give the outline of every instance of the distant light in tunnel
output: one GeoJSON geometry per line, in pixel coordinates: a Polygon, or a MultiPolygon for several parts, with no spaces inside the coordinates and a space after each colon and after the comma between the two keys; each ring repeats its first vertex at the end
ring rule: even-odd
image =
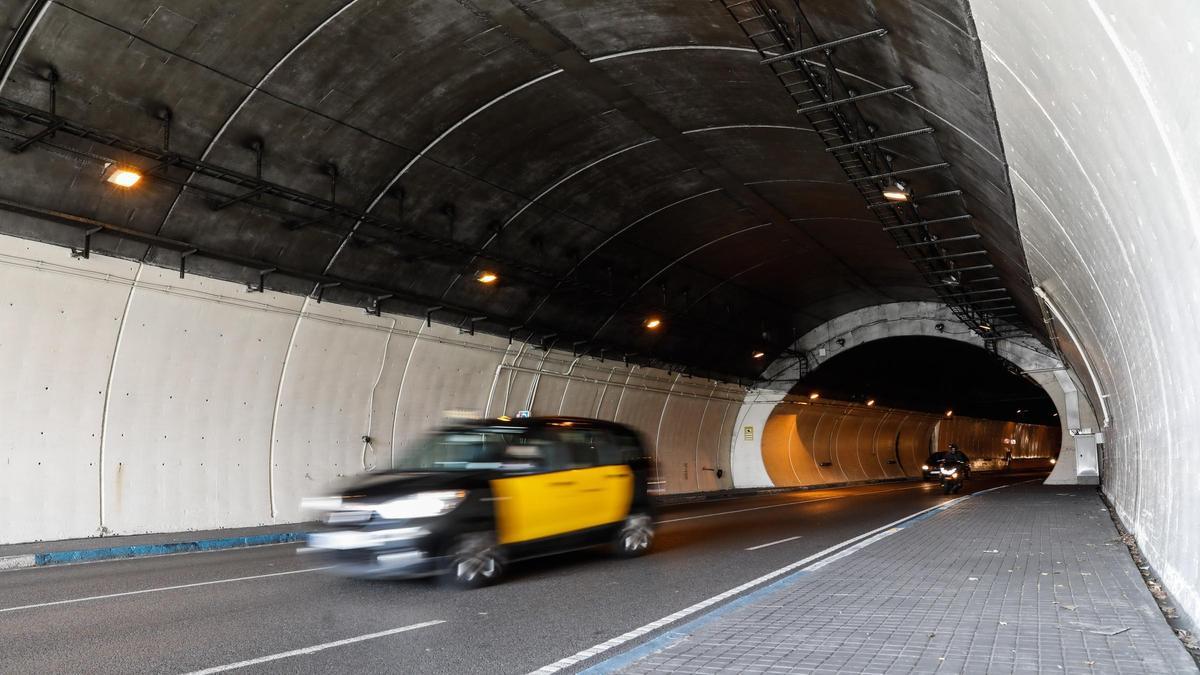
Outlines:
{"type": "Polygon", "coordinates": [[[876,402],[875,399],[869,399],[865,402],[867,406],[874,406],[876,402]]]}
{"type": "Polygon", "coordinates": [[[897,180],[894,184],[882,190],[882,196],[889,201],[898,202],[906,202],[910,200],[911,194],[905,183],[897,180]]]}
{"type": "Polygon", "coordinates": [[[947,417],[948,418],[953,416],[953,410],[947,410],[945,413],[945,417],[947,417]]]}
{"type": "Polygon", "coordinates": [[[131,169],[114,167],[106,175],[105,180],[110,183],[125,188],[129,188],[134,186],[141,180],[142,176],[139,172],[131,169]]]}
{"type": "Polygon", "coordinates": [[[659,328],[662,324],[662,319],[655,317],[650,317],[644,322],[644,326],[648,329],[653,330],[659,328]]]}
{"type": "Polygon", "coordinates": [[[486,284],[491,284],[497,281],[499,277],[496,273],[486,270],[481,270],[476,275],[476,280],[481,283],[486,284]]]}
{"type": "Polygon", "coordinates": [[[753,358],[756,359],[760,359],[764,357],[765,353],[762,351],[757,351],[753,352],[753,358]]]}
{"type": "Polygon", "coordinates": [[[817,392],[811,392],[809,396],[810,401],[811,400],[815,400],[819,398],[820,394],[817,392]]]}
{"type": "Polygon", "coordinates": [[[1051,458],[1050,460],[1050,464],[1053,465],[1055,465],[1057,460],[1055,459],[1057,458],[1051,458]]]}

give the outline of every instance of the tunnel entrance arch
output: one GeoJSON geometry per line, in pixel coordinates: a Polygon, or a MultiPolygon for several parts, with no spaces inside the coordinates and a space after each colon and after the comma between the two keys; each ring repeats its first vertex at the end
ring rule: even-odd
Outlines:
{"type": "MultiPolygon", "coordinates": [[[[837,317],[807,332],[792,345],[792,355],[779,358],[764,370],[764,383],[749,393],[740,412],[731,460],[736,486],[747,487],[776,484],[763,457],[763,442],[769,424],[779,424],[772,418],[802,403],[788,394],[802,377],[833,357],[857,346],[892,337],[924,336],[950,339],[993,351],[1022,374],[1038,384],[1050,397],[1058,413],[1062,429],[1059,461],[1047,482],[1056,484],[1097,483],[1099,479],[1095,437],[1078,432],[1097,428],[1096,418],[1072,370],[1032,337],[1000,339],[989,345],[979,335],[957,320],[949,308],[932,302],[902,302],[867,307],[837,317]]],[[[885,477],[897,472],[881,466],[881,474],[885,477]]]]}

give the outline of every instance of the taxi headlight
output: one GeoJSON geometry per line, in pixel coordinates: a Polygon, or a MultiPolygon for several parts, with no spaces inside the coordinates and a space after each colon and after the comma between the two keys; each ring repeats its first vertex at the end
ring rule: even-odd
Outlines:
{"type": "Polygon", "coordinates": [[[447,513],[459,505],[466,496],[466,492],[461,489],[451,491],[438,491],[422,492],[391,500],[377,505],[374,510],[384,519],[404,519],[434,517],[447,513]]]}

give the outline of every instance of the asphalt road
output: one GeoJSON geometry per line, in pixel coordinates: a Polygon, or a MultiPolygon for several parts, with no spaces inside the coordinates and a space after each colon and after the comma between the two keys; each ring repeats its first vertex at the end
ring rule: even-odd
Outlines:
{"type": "MultiPolygon", "coordinates": [[[[474,591],[448,590],[431,581],[389,582],[339,579],[322,572],[317,561],[297,553],[295,544],[0,572],[0,673],[186,673],[273,657],[232,671],[242,673],[402,672],[407,673],[525,673],[594,646],[873,529],[949,500],[934,484],[902,483],[747,497],[664,508],[653,553],[637,560],[614,560],[599,552],[585,551],[512,566],[501,585],[474,591]]],[[[1028,479],[1030,475],[983,477],[967,482],[966,493],[1028,479]]],[[[579,665],[583,667],[654,637],[654,632],[579,665]]]]}

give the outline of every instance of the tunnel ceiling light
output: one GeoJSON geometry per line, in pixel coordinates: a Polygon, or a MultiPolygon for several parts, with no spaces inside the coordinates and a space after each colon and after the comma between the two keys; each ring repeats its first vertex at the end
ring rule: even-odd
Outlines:
{"type": "Polygon", "coordinates": [[[104,180],[109,183],[124,188],[130,188],[139,183],[142,178],[142,174],[134,169],[126,167],[120,167],[112,165],[105,170],[104,180]]]}
{"type": "Polygon", "coordinates": [[[865,402],[867,406],[874,406],[876,402],[875,399],[869,399],[865,402]]]}
{"type": "Polygon", "coordinates": [[[894,202],[908,202],[911,198],[911,193],[905,183],[901,181],[897,181],[882,190],[882,196],[889,201],[894,202]]]}
{"type": "Polygon", "coordinates": [[[754,359],[762,359],[765,355],[766,354],[762,351],[754,351],[752,355],[754,359]]]}
{"type": "Polygon", "coordinates": [[[820,394],[817,392],[811,392],[809,396],[810,401],[811,400],[815,400],[819,398],[820,394]]]}
{"type": "Polygon", "coordinates": [[[491,271],[485,270],[480,270],[475,277],[478,282],[485,284],[494,284],[499,278],[497,274],[491,271]]]}
{"type": "Polygon", "coordinates": [[[645,328],[652,330],[659,328],[662,324],[662,320],[657,317],[650,317],[645,320],[644,324],[645,328]]]}
{"type": "Polygon", "coordinates": [[[945,413],[945,417],[947,417],[948,418],[953,416],[953,410],[947,410],[945,413]]]}

